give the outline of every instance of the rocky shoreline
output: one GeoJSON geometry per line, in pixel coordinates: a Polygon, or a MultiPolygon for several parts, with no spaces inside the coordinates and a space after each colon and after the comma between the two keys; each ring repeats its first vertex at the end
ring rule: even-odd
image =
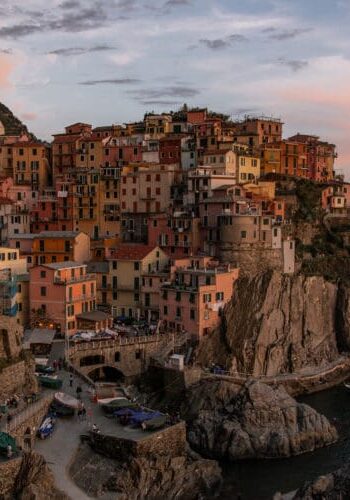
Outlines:
{"type": "Polygon", "coordinates": [[[188,421],[188,440],[191,446],[204,456],[218,459],[239,460],[261,458],[274,458],[289,457],[312,451],[318,448],[334,443],[338,437],[335,427],[324,417],[308,406],[297,402],[281,387],[274,388],[257,381],[248,381],[242,389],[235,393],[233,389],[226,385],[220,387],[220,383],[207,383],[201,389],[194,387],[186,402],[186,406],[197,410],[191,415],[187,415],[188,421]],[[198,401],[198,393],[207,395],[202,401],[198,401]]]}

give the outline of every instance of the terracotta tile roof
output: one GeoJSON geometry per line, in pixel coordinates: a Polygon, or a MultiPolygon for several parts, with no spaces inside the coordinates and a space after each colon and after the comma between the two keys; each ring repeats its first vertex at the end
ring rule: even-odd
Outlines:
{"type": "Polygon", "coordinates": [[[75,142],[80,138],[80,134],[56,134],[58,135],[54,135],[54,138],[53,143],[56,144],[70,143],[75,142]]]}
{"type": "Polygon", "coordinates": [[[150,252],[156,248],[155,246],[146,245],[138,244],[120,244],[115,250],[111,250],[112,259],[125,260],[132,260],[136,261],[144,259],[150,252]]]}

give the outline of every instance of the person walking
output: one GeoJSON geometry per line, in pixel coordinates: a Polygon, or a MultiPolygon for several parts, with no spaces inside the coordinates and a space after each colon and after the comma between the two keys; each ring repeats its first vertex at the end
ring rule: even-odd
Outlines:
{"type": "Polygon", "coordinates": [[[78,398],[80,401],[81,397],[82,389],[80,385],[78,385],[76,389],[77,396],[77,400],[78,398]]]}

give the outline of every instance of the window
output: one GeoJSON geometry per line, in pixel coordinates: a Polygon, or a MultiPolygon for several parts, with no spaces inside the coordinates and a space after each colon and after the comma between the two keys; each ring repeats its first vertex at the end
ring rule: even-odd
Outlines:
{"type": "Polygon", "coordinates": [[[181,319],[181,309],[182,308],[178,307],[176,309],[176,317],[177,319],[181,319]]]}
{"type": "Polygon", "coordinates": [[[141,350],[137,350],[135,353],[135,359],[141,359],[141,350]]]}
{"type": "Polygon", "coordinates": [[[176,292],[176,301],[181,301],[181,292],[176,292]]]}
{"type": "Polygon", "coordinates": [[[163,306],[163,314],[166,315],[168,314],[168,307],[167,306],[163,306]]]}
{"type": "Polygon", "coordinates": [[[140,268],[139,263],[140,262],[134,262],[134,269],[135,271],[139,271],[140,268]]]}
{"type": "Polygon", "coordinates": [[[223,301],[224,299],[224,292],[217,292],[216,295],[216,301],[223,301]]]}
{"type": "Polygon", "coordinates": [[[118,350],[116,353],[115,351],[115,362],[120,362],[121,358],[121,354],[118,350]]]}
{"type": "Polygon", "coordinates": [[[205,294],[203,294],[203,303],[210,303],[211,301],[211,294],[207,293],[205,294]]]}
{"type": "Polygon", "coordinates": [[[112,264],[113,271],[114,270],[118,269],[117,268],[117,261],[113,261],[112,264]]]}
{"type": "Polygon", "coordinates": [[[46,291],[47,291],[46,287],[41,287],[40,290],[40,295],[42,296],[46,296],[46,291]]]}
{"type": "Polygon", "coordinates": [[[247,237],[247,231],[241,231],[241,238],[244,239],[247,237]]]}
{"type": "Polygon", "coordinates": [[[46,278],[46,271],[42,271],[44,270],[40,271],[40,277],[42,278],[46,278]]]}
{"type": "Polygon", "coordinates": [[[139,293],[135,293],[134,296],[134,301],[135,303],[139,302],[140,296],[139,298],[139,293]]]}
{"type": "Polygon", "coordinates": [[[190,318],[191,320],[195,320],[195,309],[190,309],[190,318]]]}

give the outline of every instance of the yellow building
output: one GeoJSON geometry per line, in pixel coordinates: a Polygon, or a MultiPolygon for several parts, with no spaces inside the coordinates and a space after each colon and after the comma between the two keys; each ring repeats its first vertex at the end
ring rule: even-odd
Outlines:
{"type": "Polygon", "coordinates": [[[96,133],[90,135],[85,137],[81,137],[78,142],[78,149],[76,153],[76,167],[89,169],[94,168],[100,168],[103,163],[103,149],[104,145],[109,141],[109,137],[102,137],[96,133]]]}
{"type": "Polygon", "coordinates": [[[261,176],[269,173],[281,173],[281,148],[277,145],[265,144],[267,145],[262,146],[261,155],[261,176]]]}
{"type": "Polygon", "coordinates": [[[272,181],[271,182],[267,181],[259,181],[256,183],[247,183],[244,185],[244,189],[260,197],[269,199],[270,200],[274,200],[275,198],[275,193],[276,183],[272,181]]]}
{"type": "Polygon", "coordinates": [[[224,149],[216,149],[218,150],[208,151],[203,155],[203,165],[209,165],[213,167],[213,173],[222,174],[235,174],[237,167],[237,158],[235,152],[230,149],[222,150],[224,149]]]}
{"type": "Polygon", "coordinates": [[[49,148],[40,142],[27,141],[13,143],[12,147],[13,175],[15,184],[20,185],[28,185],[32,186],[32,190],[42,190],[47,187],[51,174],[49,162],[49,148]]]}
{"type": "Polygon", "coordinates": [[[170,133],[172,119],[171,115],[163,114],[157,115],[153,114],[149,114],[145,116],[145,133],[144,140],[151,139],[159,139],[165,136],[165,134],[170,133]]]}
{"type": "Polygon", "coordinates": [[[108,259],[110,263],[110,269],[105,286],[111,290],[111,300],[113,315],[118,316],[132,317],[136,318],[140,316],[143,306],[141,298],[141,293],[142,277],[147,273],[161,273],[169,264],[169,259],[166,253],[162,251],[159,247],[153,247],[145,245],[131,244],[121,244],[115,249],[110,250],[108,259]]]}
{"type": "Polygon", "coordinates": [[[237,183],[243,183],[256,180],[260,177],[260,158],[246,154],[239,153],[237,154],[236,171],[236,175],[237,183]]]}

